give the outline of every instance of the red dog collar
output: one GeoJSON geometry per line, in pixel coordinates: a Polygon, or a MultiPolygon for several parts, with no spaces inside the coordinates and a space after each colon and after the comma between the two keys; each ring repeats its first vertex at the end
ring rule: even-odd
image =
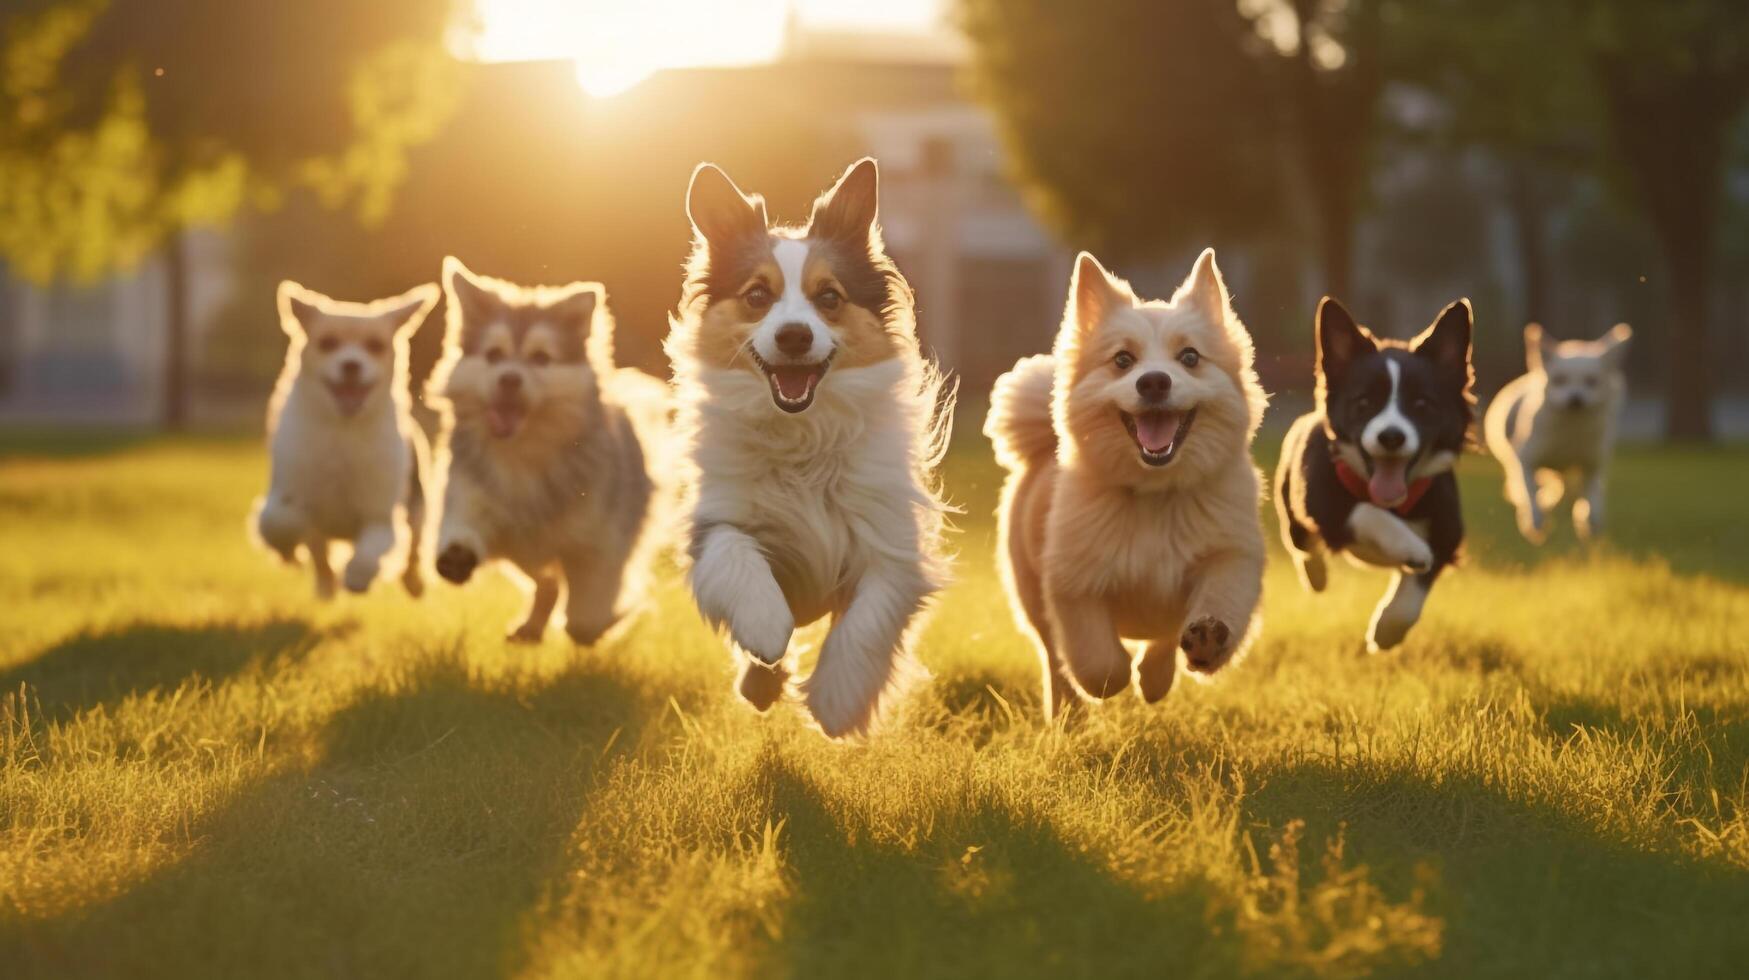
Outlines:
{"type": "MultiPolygon", "coordinates": [[[[1339,481],[1351,496],[1359,500],[1371,502],[1371,496],[1367,480],[1340,458],[1334,458],[1335,471],[1339,481]]],[[[1400,516],[1407,516],[1429,489],[1432,483],[1432,477],[1421,477],[1409,483],[1405,500],[1391,510],[1400,516]]]]}

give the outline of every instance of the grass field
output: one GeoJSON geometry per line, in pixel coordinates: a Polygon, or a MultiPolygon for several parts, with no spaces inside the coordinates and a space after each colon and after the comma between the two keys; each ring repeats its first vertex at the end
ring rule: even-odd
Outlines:
{"type": "Polygon", "coordinates": [[[1034,656],[1013,628],[990,563],[995,472],[980,439],[963,439],[951,462],[948,491],[962,506],[959,577],[920,647],[934,678],[870,744],[831,745],[787,710],[760,718],[731,699],[729,661],[670,574],[654,612],[611,648],[507,648],[498,637],[520,600],[496,577],[413,601],[391,588],[318,606],[305,576],[273,565],[244,541],[244,516],[266,473],[254,442],[30,439],[8,442],[0,472],[0,976],[1066,976],[1743,976],[1749,962],[1749,453],[1738,451],[1627,450],[1614,483],[1612,547],[1583,552],[1565,528],[1545,554],[1514,540],[1490,461],[1464,461],[1472,562],[1440,583],[1421,626],[1398,654],[1367,658],[1360,637],[1383,577],[1338,566],[1325,597],[1302,596],[1279,554],[1268,572],[1265,633],[1249,657],[1209,686],[1184,681],[1153,709],[1126,696],[1056,730],[1040,723],[1034,656]]]}

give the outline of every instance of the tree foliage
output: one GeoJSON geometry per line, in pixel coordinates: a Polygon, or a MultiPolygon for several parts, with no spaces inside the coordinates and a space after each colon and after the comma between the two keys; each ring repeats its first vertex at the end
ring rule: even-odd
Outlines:
{"type": "Polygon", "coordinates": [[[180,228],[219,222],[247,205],[271,205],[290,189],[311,187],[333,206],[352,206],[366,220],[380,218],[405,171],[407,149],[436,133],[455,98],[455,76],[441,43],[451,15],[450,0],[300,0],[290,3],[244,3],[222,0],[19,0],[0,21],[0,255],[25,277],[93,279],[136,263],[180,228]]]}
{"type": "Polygon", "coordinates": [[[1265,44],[1231,0],[1197,0],[1166,4],[1132,0],[1093,0],[1069,6],[1047,0],[961,0],[960,21],[973,43],[973,76],[977,94],[994,108],[1019,181],[1037,211],[1070,240],[1118,257],[1144,256],[1205,242],[1212,234],[1254,231],[1278,215],[1280,192],[1274,112],[1266,79],[1257,69],[1265,44]]]}

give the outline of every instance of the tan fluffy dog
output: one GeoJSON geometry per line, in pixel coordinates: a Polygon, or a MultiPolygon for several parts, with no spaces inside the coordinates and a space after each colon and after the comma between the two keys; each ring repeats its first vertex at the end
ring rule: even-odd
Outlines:
{"type": "Polygon", "coordinates": [[[1190,671],[1213,673],[1241,652],[1253,633],[1265,556],[1259,513],[1261,480],[1248,451],[1267,399],[1254,374],[1252,341],[1232,308],[1212,250],[1205,250],[1170,302],[1142,301],[1087,253],[1079,255],[1054,355],[1025,358],[996,382],[985,430],[1010,474],[999,509],[1003,575],[1022,627],[1034,633],[1044,661],[1048,705],[1054,711],[1080,690],[1098,699],[1113,696],[1130,684],[1132,655],[1123,640],[1138,641],[1140,694],[1151,703],[1166,695],[1174,679],[1180,648],[1190,671]]]}

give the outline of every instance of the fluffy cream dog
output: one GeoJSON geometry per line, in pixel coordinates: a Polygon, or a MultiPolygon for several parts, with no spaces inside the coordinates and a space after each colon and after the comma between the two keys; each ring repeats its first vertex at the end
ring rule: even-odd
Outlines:
{"type": "Polygon", "coordinates": [[[822,731],[833,737],[866,732],[911,664],[907,646],[927,597],[942,585],[945,570],[939,542],[943,507],[934,494],[932,472],[944,442],[950,398],[918,349],[910,288],[883,250],[877,223],[877,166],[865,158],[817,201],[805,228],[770,228],[762,198],[745,196],[719,169],[704,164],[694,173],[687,204],[696,235],[681,306],[667,343],[693,474],[690,507],[690,583],[704,618],[727,633],[739,655],[741,695],[762,711],[778,700],[789,678],[791,636],[796,627],[830,615],[832,622],[813,672],[802,684],[808,709],[822,731]]]}
{"type": "Polygon", "coordinates": [[[660,542],[659,494],[645,453],[665,412],[666,387],[644,374],[612,368],[612,325],[602,287],[595,283],[529,288],[473,274],[452,256],[442,268],[448,320],[444,355],[428,386],[428,396],[444,414],[438,454],[443,506],[437,529],[437,570],[448,581],[465,583],[480,563],[501,558],[531,582],[530,606],[508,639],[536,643],[563,597],[566,633],[578,644],[593,644],[632,611],[643,594],[650,555],[660,542]]]}
{"type": "Polygon", "coordinates": [[[1212,250],[1205,250],[1170,302],[1143,301],[1085,252],[1078,257],[1063,323],[1052,355],[1026,358],[996,382],[985,430],[1010,474],[1001,498],[999,564],[1021,627],[1034,635],[1044,662],[1046,704],[1055,711],[1079,690],[1098,699],[1113,696],[1131,683],[1132,655],[1123,640],[1139,641],[1139,693],[1151,703],[1166,695],[1176,674],[1180,649],[1190,671],[1212,674],[1242,652],[1254,632],[1265,554],[1259,514],[1261,478],[1247,451],[1268,399],[1254,375],[1252,341],[1232,308],[1212,250]]]}
{"type": "Polygon", "coordinates": [[[270,491],[256,503],[252,524],[261,541],[288,562],[296,562],[301,547],[311,559],[318,596],[328,598],[336,591],[329,553],[332,541],[350,541],[353,551],[341,577],[349,591],[366,592],[389,557],[404,555],[403,584],[415,597],[423,591],[417,551],[424,509],[423,471],[426,452],[423,434],[411,417],[407,377],[407,341],[438,300],[438,288],[427,283],[399,296],[366,304],[337,301],[287,280],[278,289],[279,320],[291,343],[270,404],[268,422],[271,462],[270,491]]]}
{"type": "Polygon", "coordinates": [[[1524,329],[1528,372],[1506,385],[1489,405],[1484,426],[1487,445],[1506,471],[1505,496],[1516,508],[1520,531],[1532,542],[1541,542],[1545,534],[1545,512],[1557,506],[1566,493],[1568,479],[1579,490],[1573,505],[1573,522],[1579,537],[1588,538],[1602,529],[1607,472],[1613,453],[1620,411],[1627,392],[1623,363],[1632,331],[1627,324],[1618,324],[1597,341],[1554,341],[1534,322],[1524,329]]]}

